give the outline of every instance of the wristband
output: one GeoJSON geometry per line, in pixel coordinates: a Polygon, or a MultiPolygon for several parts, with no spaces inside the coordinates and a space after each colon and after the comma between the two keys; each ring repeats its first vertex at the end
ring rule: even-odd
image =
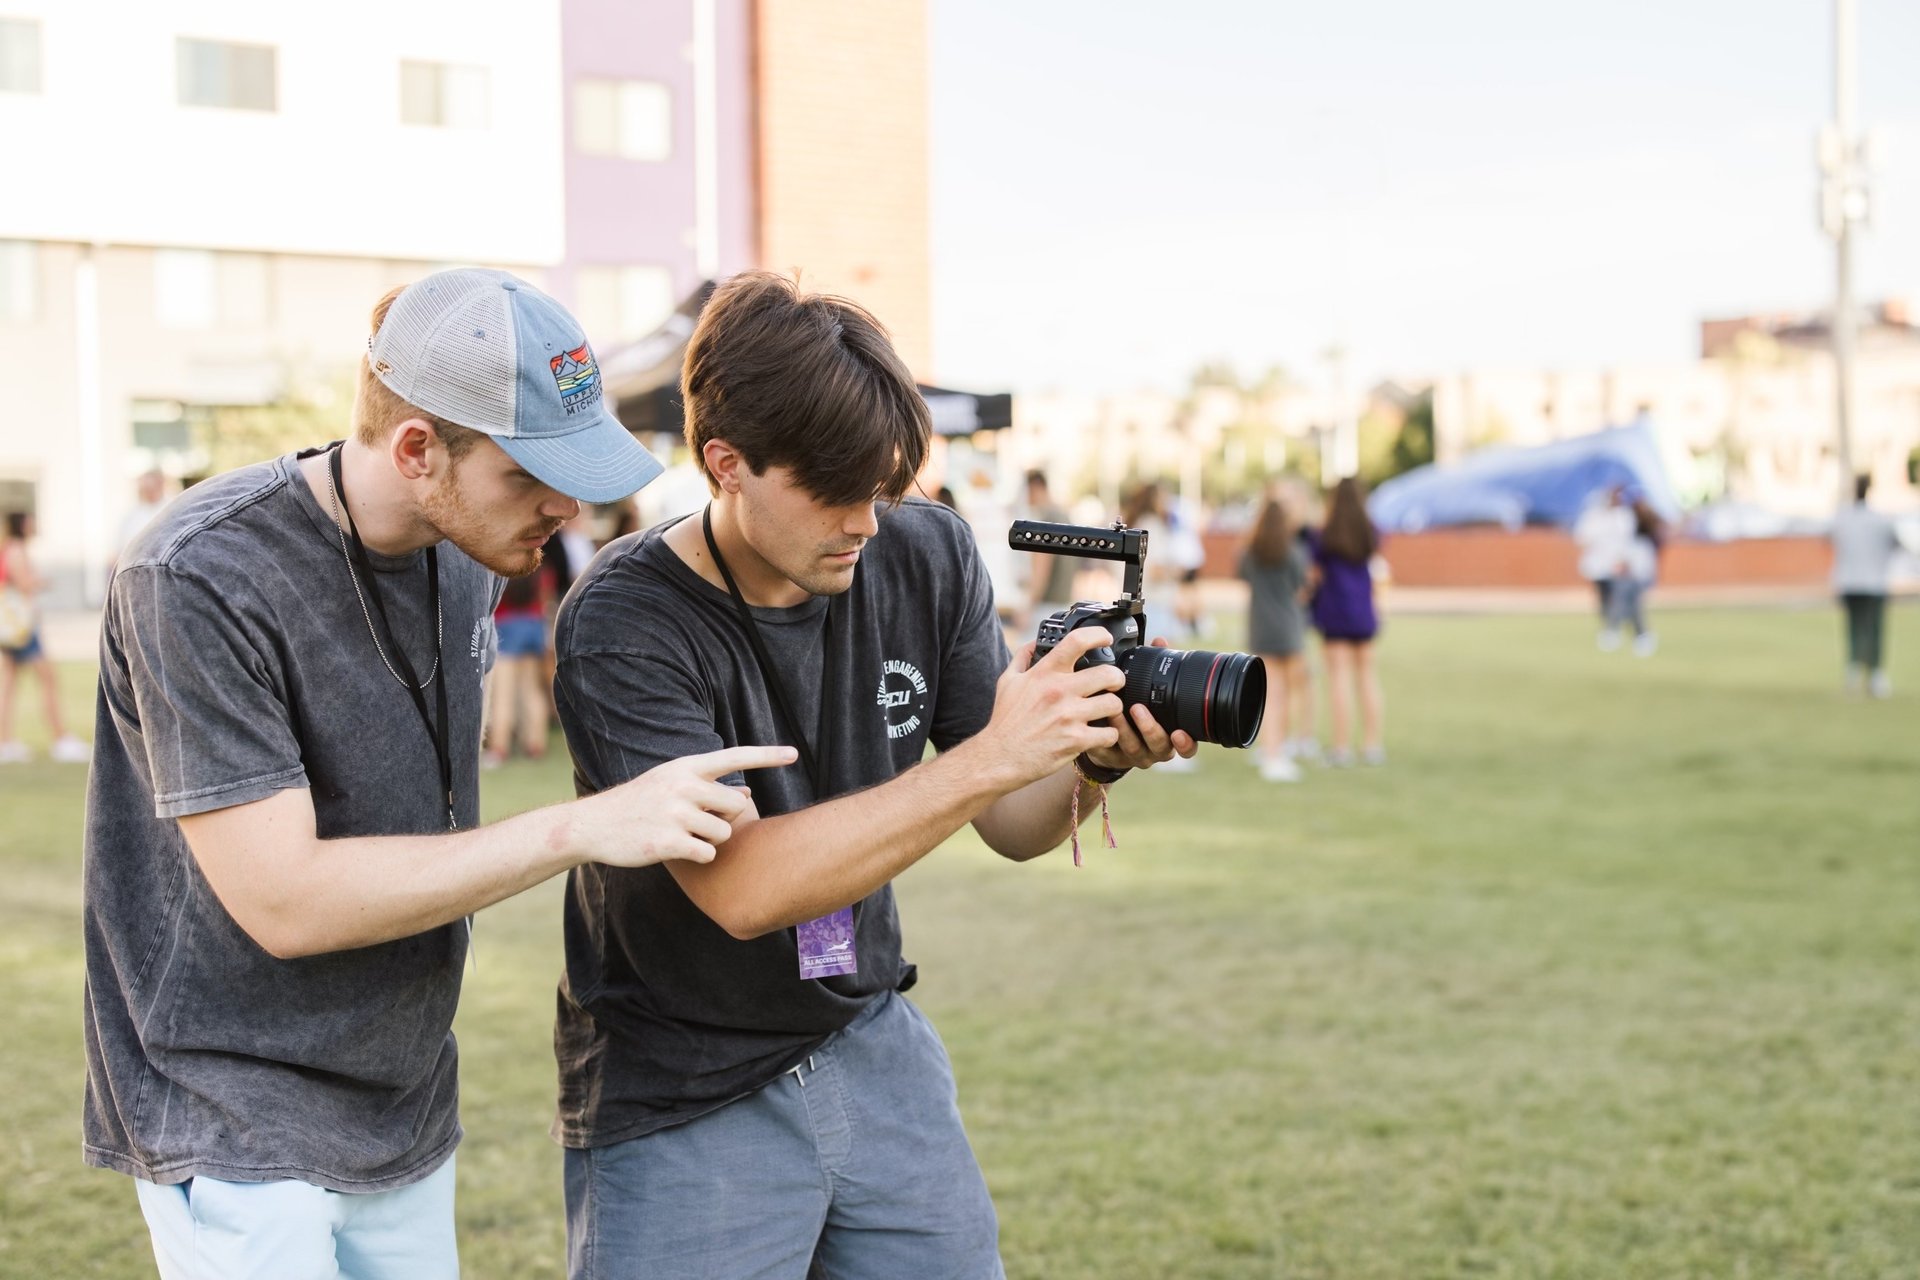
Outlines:
{"type": "Polygon", "coordinates": [[[1093,763],[1086,753],[1082,753],[1074,760],[1074,767],[1080,778],[1089,783],[1100,786],[1112,785],[1132,771],[1126,767],[1115,769],[1104,767],[1093,763]]]}

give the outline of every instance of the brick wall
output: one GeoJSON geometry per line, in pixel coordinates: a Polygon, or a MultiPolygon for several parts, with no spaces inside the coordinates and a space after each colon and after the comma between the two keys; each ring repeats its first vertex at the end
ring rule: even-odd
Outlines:
{"type": "Polygon", "coordinates": [[[770,270],[800,271],[803,284],[855,298],[885,323],[904,359],[923,381],[931,377],[928,200],[928,24],[925,0],[760,0],[757,6],[760,262],[770,270]]]}
{"type": "MultiPolygon", "coordinates": [[[[1581,586],[1577,548],[1567,533],[1537,528],[1511,532],[1494,529],[1457,529],[1391,536],[1384,550],[1396,585],[1429,588],[1560,588],[1581,586]]],[[[1661,558],[1660,584],[1669,587],[1825,587],[1831,568],[1831,550],[1824,537],[1787,537],[1721,543],[1672,541],[1661,558]]],[[[1208,535],[1207,575],[1234,577],[1240,543],[1235,535],[1208,535]]]]}

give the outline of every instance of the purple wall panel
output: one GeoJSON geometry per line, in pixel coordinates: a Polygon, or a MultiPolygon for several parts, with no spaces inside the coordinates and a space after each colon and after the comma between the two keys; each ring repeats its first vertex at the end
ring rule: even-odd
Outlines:
{"type": "MultiPolygon", "coordinates": [[[[698,284],[695,247],[695,118],[693,44],[695,0],[562,0],[562,49],[566,162],[566,252],[550,283],[555,295],[571,305],[575,270],[588,265],[659,265],[671,270],[676,294],[683,296],[698,284]],[[660,163],[580,153],[574,146],[575,83],[582,78],[639,79],[663,84],[672,92],[671,155],[660,163]]],[[[754,192],[752,45],[752,0],[712,0],[715,11],[719,255],[722,275],[754,264],[758,245],[754,192]]]]}

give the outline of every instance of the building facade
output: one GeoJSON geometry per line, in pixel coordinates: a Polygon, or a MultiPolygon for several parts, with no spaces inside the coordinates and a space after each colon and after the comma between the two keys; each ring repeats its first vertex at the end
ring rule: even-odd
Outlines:
{"type": "Polygon", "coordinates": [[[523,275],[573,307],[603,354],[648,332],[702,281],[765,262],[862,300],[896,331],[918,372],[928,367],[924,4],[870,2],[830,32],[811,32],[799,0],[346,0],[321,8],[210,0],[0,0],[0,411],[0,509],[36,512],[39,562],[57,584],[54,604],[98,600],[142,471],[191,477],[210,466],[206,424],[237,408],[299,404],[337,436],[347,427],[345,396],[372,304],[388,289],[454,263],[499,266],[523,275]]]}

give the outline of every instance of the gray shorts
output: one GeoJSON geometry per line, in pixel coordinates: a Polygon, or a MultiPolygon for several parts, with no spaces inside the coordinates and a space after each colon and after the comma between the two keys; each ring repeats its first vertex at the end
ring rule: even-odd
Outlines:
{"type": "Polygon", "coordinates": [[[728,1280],[902,1280],[1003,1280],[996,1215],[960,1120],[952,1071],[943,1046],[929,1021],[904,996],[887,992],[813,1053],[809,1061],[751,1095],[690,1122],[610,1146],[565,1152],[569,1276],[576,1280],[627,1280],[705,1277],[728,1280]]]}

